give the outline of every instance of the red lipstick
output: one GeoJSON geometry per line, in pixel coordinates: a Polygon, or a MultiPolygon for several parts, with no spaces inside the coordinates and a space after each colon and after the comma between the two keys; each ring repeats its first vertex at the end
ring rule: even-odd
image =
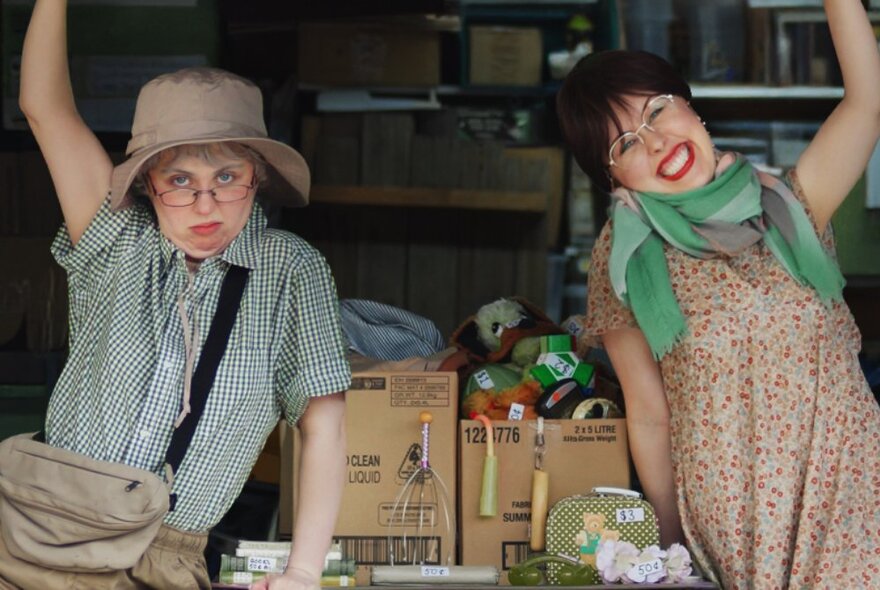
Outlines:
{"type": "Polygon", "coordinates": [[[691,145],[687,141],[675,146],[668,156],[661,161],[657,169],[657,174],[667,180],[675,181],[680,179],[688,173],[695,161],[695,153],[691,145]],[[682,157],[683,150],[686,150],[686,160],[675,174],[671,175],[666,175],[661,171],[672,161],[682,157]]]}

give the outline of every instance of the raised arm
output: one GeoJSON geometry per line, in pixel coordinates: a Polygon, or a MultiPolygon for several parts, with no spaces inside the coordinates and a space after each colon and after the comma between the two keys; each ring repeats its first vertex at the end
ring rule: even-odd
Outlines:
{"type": "Polygon", "coordinates": [[[863,172],[880,134],[880,52],[869,21],[860,0],[825,0],[824,5],[836,53],[842,72],[844,87],[844,97],[824,123],[797,163],[797,173],[805,197],[822,231],[863,172]]]}
{"type": "Polygon", "coordinates": [[[69,74],[67,50],[67,0],[37,0],[24,41],[21,70],[20,104],[49,168],[71,240],[75,244],[82,235],[106,196],[109,187],[112,164],[106,151],[83,121],[75,107],[69,74]]]}
{"type": "Polygon", "coordinates": [[[635,328],[625,328],[610,331],[604,335],[603,342],[622,387],[625,401],[628,439],[633,462],[646,497],[654,508],[658,518],[662,546],[666,547],[673,542],[684,542],[683,534],[676,499],[671,453],[669,422],[669,409],[659,368],[641,331],[635,328]]]}

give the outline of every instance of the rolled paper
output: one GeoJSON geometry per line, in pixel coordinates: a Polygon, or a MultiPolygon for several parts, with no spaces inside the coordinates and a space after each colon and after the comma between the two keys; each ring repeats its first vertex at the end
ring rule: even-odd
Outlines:
{"type": "Polygon", "coordinates": [[[487,441],[486,454],[483,465],[482,483],[479,506],[479,515],[482,517],[491,517],[497,515],[498,481],[498,463],[494,451],[494,433],[491,421],[486,415],[478,414],[473,417],[481,422],[485,425],[487,441]]]}
{"type": "Polygon", "coordinates": [[[545,539],[546,521],[548,509],[549,477],[548,473],[536,468],[533,472],[531,499],[531,516],[530,549],[533,551],[543,551],[545,544],[545,539]]]}

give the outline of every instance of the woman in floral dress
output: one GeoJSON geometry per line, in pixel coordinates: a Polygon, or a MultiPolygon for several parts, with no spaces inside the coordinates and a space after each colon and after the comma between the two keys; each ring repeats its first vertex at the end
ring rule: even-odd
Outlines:
{"type": "Polygon", "coordinates": [[[859,367],[860,335],[842,298],[843,279],[836,264],[830,218],[862,174],[880,133],[880,52],[860,0],[825,0],[825,9],[844,80],[845,95],[783,181],[757,171],[739,154],[717,152],[699,117],[689,108],[690,88],[664,60],[643,52],[609,51],[585,57],[567,77],[557,101],[565,139],[594,184],[612,194],[611,214],[593,250],[585,335],[602,340],[623,386],[632,456],[645,492],[657,510],[663,544],[684,540],[707,575],[726,588],[880,588],[880,411],[859,367]]]}

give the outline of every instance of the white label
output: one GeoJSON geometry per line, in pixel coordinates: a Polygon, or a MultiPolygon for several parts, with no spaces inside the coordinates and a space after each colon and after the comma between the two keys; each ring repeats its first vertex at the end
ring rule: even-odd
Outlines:
{"type": "Polygon", "coordinates": [[[266,572],[277,571],[278,567],[277,559],[269,557],[248,557],[247,568],[250,571],[255,571],[266,572]]]}
{"type": "Polygon", "coordinates": [[[346,575],[339,575],[339,586],[342,587],[354,586],[354,579],[346,575]]]}
{"type": "Polygon", "coordinates": [[[508,420],[522,420],[524,416],[525,406],[522,404],[516,403],[512,403],[509,412],[508,416],[508,420]]]}
{"type": "Polygon", "coordinates": [[[432,566],[421,566],[421,577],[449,577],[450,573],[450,567],[432,566]]]}
{"type": "Polygon", "coordinates": [[[253,582],[253,574],[250,572],[233,572],[233,576],[232,580],[234,584],[249,584],[253,582]]]}
{"type": "Polygon", "coordinates": [[[622,508],[616,509],[616,519],[618,523],[644,522],[645,516],[644,508],[638,507],[640,508],[622,508]]]}
{"type": "Polygon", "coordinates": [[[653,560],[637,564],[631,568],[626,573],[627,577],[634,582],[639,583],[644,583],[649,576],[663,571],[663,565],[661,559],[655,559],[653,560]]]}
{"type": "Polygon", "coordinates": [[[481,370],[474,374],[474,377],[477,383],[482,390],[486,390],[491,389],[495,387],[495,385],[487,371],[481,370]]]}
{"type": "Polygon", "coordinates": [[[574,375],[575,367],[567,358],[558,354],[549,354],[546,363],[551,370],[558,375],[564,378],[568,378],[574,375]]]}

